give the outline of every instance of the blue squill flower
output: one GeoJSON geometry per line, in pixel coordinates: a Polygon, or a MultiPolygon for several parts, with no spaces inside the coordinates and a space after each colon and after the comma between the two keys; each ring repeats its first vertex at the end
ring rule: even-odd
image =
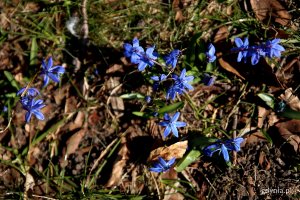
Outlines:
{"type": "Polygon", "coordinates": [[[222,153],[223,157],[226,162],[229,162],[229,156],[228,151],[240,151],[240,146],[244,139],[240,137],[239,137],[237,138],[236,138],[224,141],[218,141],[204,148],[203,151],[205,155],[211,157],[214,153],[218,151],[218,152],[222,153]]]}
{"type": "Polygon", "coordinates": [[[165,161],[163,158],[159,157],[158,160],[158,162],[154,164],[152,168],[149,169],[150,171],[159,173],[161,172],[165,172],[169,170],[172,166],[175,163],[176,159],[175,157],[168,161],[165,161]]]}
{"type": "Polygon", "coordinates": [[[128,43],[124,43],[123,48],[125,49],[124,54],[125,57],[130,58],[131,63],[136,64],[138,64],[140,62],[140,58],[144,53],[144,49],[140,46],[139,45],[139,40],[136,38],[134,38],[132,42],[132,45],[128,43]]]}
{"type": "Polygon", "coordinates": [[[213,44],[210,44],[208,48],[208,51],[206,52],[206,56],[208,60],[208,62],[214,62],[216,59],[215,52],[216,52],[215,48],[213,44]]]}
{"type": "Polygon", "coordinates": [[[172,132],[175,137],[178,137],[178,132],[177,128],[180,127],[185,127],[186,125],[186,123],[184,122],[177,121],[179,117],[180,113],[181,112],[176,112],[172,118],[166,113],[164,115],[164,119],[167,121],[160,122],[159,125],[166,127],[164,133],[164,138],[165,138],[172,132]]]}
{"type": "Polygon", "coordinates": [[[43,104],[43,100],[37,99],[39,100],[32,99],[27,97],[23,97],[22,99],[21,97],[21,103],[23,107],[27,112],[25,116],[25,119],[27,123],[30,121],[32,114],[36,116],[39,120],[44,120],[44,116],[42,112],[41,114],[40,108],[41,110],[44,106],[45,108],[45,104],[43,104]]]}
{"type": "Polygon", "coordinates": [[[144,54],[140,57],[140,61],[138,65],[138,70],[141,71],[142,71],[148,66],[152,67],[154,64],[154,62],[153,61],[157,59],[157,54],[155,53],[153,53],[155,46],[147,48],[146,53],[144,54]]]}
{"type": "Polygon", "coordinates": [[[60,75],[62,75],[65,71],[64,67],[60,66],[53,66],[53,61],[51,56],[48,60],[48,61],[47,65],[44,59],[42,62],[42,68],[41,75],[45,76],[44,77],[44,82],[43,87],[44,87],[49,83],[49,79],[51,79],[55,82],[58,83],[60,80],[60,75]]]}
{"type": "Polygon", "coordinates": [[[266,56],[268,56],[270,58],[275,57],[280,58],[281,56],[281,52],[286,50],[279,44],[278,44],[280,41],[280,39],[273,39],[271,42],[270,40],[266,42],[265,47],[266,56]]]}
{"type": "Polygon", "coordinates": [[[161,76],[152,76],[151,79],[155,81],[153,85],[153,90],[156,91],[157,91],[158,88],[160,83],[162,83],[165,79],[166,81],[167,76],[164,74],[159,75],[161,76]]]}
{"type": "Polygon", "coordinates": [[[170,52],[171,53],[166,56],[164,58],[165,61],[167,66],[171,65],[173,69],[175,68],[178,60],[179,54],[180,56],[181,51],[177,49],[174,50],[170,52]]]}
{"type": "Polygon", "coordinates": [[[175,81],[175,84],[180,85],[178,86],[182,88],[183,91],[185,88],[189,90],[193,90],[193,87],[189,84],[192,80],[193,82],[194,77],[192,76],[186,76],[186,69],[183,69],[179,77],[176,75],[174,75],[172,76],[175,81]]]}
{"type": "Polygon", "coordinates": [[[252,65],[256,65],[259,61],[261,56],[263,57],[267,56],[266,55],[265,51],[263,51],[263,47],[260,45],[256,45],[258,46],[251,46],[249,49],[248,53],[248,57],[251,57],[251,63],[252,65]]]}
{"type": "MultiPolygon", "coordinates": [[[[40,94],[38,90],[39,89],[33,88],[28,88],[26,92],[23,96],[35,97],[36,96],[40,94]]],[[[22,95],[23,93],[26,89],[26,87],[24,87],[18,91],[17,94],[18,95],[22,95]]]]}
{"type": "Polygon", "coordinates": [[[231,49],[231,51],[236,51],[240,52],[238,54],[237,62],[242,62],[240,61],[244,58],[245,63],[248,56],[249,41],[247,37],[244,39],[244,43],[240,38],[236,37],[238,38],[234,38],[236,39],[234,40],[237,47],[231,49]]]}
{"type": "Polygon", "coordinates": [[[210,76],[210,75],[206,73],[205,72],[204,77],[202,81],[206,86],[212,86],[214,83],[216,79],[216,76],[210,76]]]}
{"type": "Polygon", "coordinates": [[[193,76],[186,76],[186,69],[183,69],[180,75],[180,76],[173,74],[172,77],[174,81],[174,82],[169,88],[167,91],[166,99],[172,98],[170,99],[174,100],[175,98],[177,93],[179,94],[183,94],[186,90],[184,89],[193,90],[193,88],[190,84],[191,80],[192,82],[194,78],[193,76]]]}

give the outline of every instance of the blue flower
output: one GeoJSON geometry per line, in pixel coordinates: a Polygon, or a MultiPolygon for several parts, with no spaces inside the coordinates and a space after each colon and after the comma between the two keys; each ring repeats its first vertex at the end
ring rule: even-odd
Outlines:
{"type": "Polygon", "coordinates": [[[159,75],[161,76],[152,76],[151,79],[155,81],[153,85],[153,90],[156,91],[157,91],[158,88],[160,83],[164,81],[165,79],[166,81],[167,76],[164,74],[159,75]]]}
{"type": "Polygon", "coordinates": [[[154,164],[154,166],[148,170],[150,170],[150,171],[159,173],[161,172],[165,172],[169,170],[175,162],[176,158],[175,157],[170,160],[166,162],[163,158],[159,157],[158,160],[158,162],[154,164]]]}
{"type": "Polygon", "coordinates": [[[174,83],[176,84],[171,85],[168,90],[167,89],[166,99],[170,99],[174,100],[175,98],[177,93],[179,94],[183,94],[184,90],[181,85],[174,83]]]}
{"type": "Polygon", "coordinates": [[[240,151],[240,147],[241,143],[245,140],[241,137],[237,137],[237,138],[227,140],[226,142],[225,140],[225,145],[229,150],[236,151],[240,151]]]}
{"type": "Polygon", "coordinates": [[[8,111],[8,107],[7,106],[3,106],[2,112],[6,112],[5,113],[8,111]]]}
{"type": "Polygon", "coordinates": [[[172,98],[170,99],[174,100],[175,98],[177,93],[180,94],[184,94],[182,93],[186,90],[184,89],[193,90],[193,87],[188,83],[192,81],[193,81],[194,77],[192,76],[185,76],[186,74],[186,69],[183,69],[179,77],[177,75],[173,74],[172,77],[174,81],[174,85],[173,83],[169,88],[167,92],[166,99],[172,98]]]}
{"type": "Polygon", "coordinates": [[[145,99],[146,102],[149,103],[151,102],[151,97],[150,96],[146,96],[145,99]]]}
{"type": "Polygon", "coordinates": [[[203,80],[201,81],[207,86],[212,86],[214,83],[216,79],[216,77],[214,76],[210,76],[210,75],[205,73],[204,76],[203,80]]]}
{"type": "Polygon", "coordinates": [[[215,51],[216,51],[214,45],[212,44],[210,44],[208,48],[208,52],[206,52],[206,56],[208,60],[208,62],[214,62],[216,60],[215,51]]]}
{"type": "Polygon", "coordinates": [[[45,87],[49,82],[49,78],[53,80],[53,81],[58,83],[60,81],[59,76],[65,72],[65,71],[64,67],[60,66],[53,66],[53,62],[52,57],[50,57],[47,64],[46,64],[44,59],[42,62],[42,70],[41,75],[45,76],[44,77],[44,82],[43,87],[45,87]]]}
{"type": "Polygon", "coordinates": [[[231,51],[236,51],[240,52],[238,54],[237,62],[241,62],[242,58],[244,58],[245,63],[248,56],[249,41],[247,37],[244,39],[244,43],[240,38],[236,37],[234,41],[237,47],[231,49],[231,51]]]}
{"type": "Polygon", "coordinates": [[[278,44],[280,41],[280,39],[274,39],[271,41],[267,41],[265,45],[265,49],[266,55],[270,58],[275,57],[279,58],[281,55],[281,51],[284,51],[285,50],[282,46],[278,44]]]}
{"type": "Polygon", "coordinates": [[[254,46],[250,47],[248,52],[248,56],[251,57],[251,63],[252,65],[256,65],[259,61],[261,56],[265,57],[266,55],[265,51],[263,51],[263,47],[260,45],[256,46],[254,46]]]}
{"type": "Polygon", "coordinates": [[[133,45],[126,43],[125,42],[123,46],[125,50],[124,52],[124,56],[128,58],[130,58],[131,63],[136,64],[138,64],[140,62],[140,58],[144,53],[144,49],[140,46],[139,45],[139,40],[136,38],[134,38],[132,42],[133,44],[133,45]]]}
{"type": "Polygon", "coordinates": [[[176,49],[172,51],[171,51],[169,55],[165,56],[164,59],[165,61],[167,66],[171,65],[173,69],[175,68],[178,60],[179,54],[180,56],[181,51],[177,49],[176,49]]]}
{"type": "MultiPolygon", "coordinates": [[[[28,88],[26,92],[23,96],[35,97],[36,96],[40,94],[38,90],[39,89],[33,88],[28,88]]],[[[18,91],[17,94],[18,95],[22,95],[26,88],[27,87],[24,87],[18,91]]]]}
{"type": "Polygon", "coordinates": [[[141,56],[139,61],[138,68],[139,71],[143,71],[148,65],[151,67],[155,64],[154,63],[153,61],[157,59],[157,54],[155,53],[153,53],[155,46],[147,48],[146,53],[145,53],[141,56]]]}
{"type": "Polygon", "coordinates": [[[27,124],[30,120],[33,113],[39,120],[44,120],[44,116],[41,112],[40,109],[46,106],[43,104],[43,100],[37,99],[39,100],[32,99],[27,97],[23,97],[22,99],[21,97],[21,103],[23,107],[27,112],[25,116],[25,117],[27,124]]]}
{"type": "Polygon", "coordinates": [[[173,135],[176,137],[178,137],[178,132],[177,127],[185,127],[186,125],[186,123],[184,122],[179,122],[177,121],[179,117],[180,113],[181,112],[176,112],[172,118],[166,113],[164,115],[164,119],[167,121],[160,122],[159,125],[166,127],[164,133],[164,138],[168,136],[172,130],[173,135]]]}
{"type": "Polygon", "coordinates": [[[175,81],[175,84],[180,85],[178,86],[182,88],[183,91],[186,87],[189,90],[193,90],[193,87],[188,83],[192,81],[193,81],[194,77],[192,76],[186,76],[186,69],[183,69],[179,77],[176,75],[174,75],[172,76],[175,81]]]}
{"type": "Polygon", "coordinates": [[[229,162],[229,156],[228,151],[240,151],[240,146],[244,139],[240,137],[232,139],[228,140],[227,140],[223,142],[222,141],[218,141],[204,148],[203,151],[205,155],[211,157],[214,153],[218,151],[221,153],[222,153],[223,157],[226,162],[229,162]]]}

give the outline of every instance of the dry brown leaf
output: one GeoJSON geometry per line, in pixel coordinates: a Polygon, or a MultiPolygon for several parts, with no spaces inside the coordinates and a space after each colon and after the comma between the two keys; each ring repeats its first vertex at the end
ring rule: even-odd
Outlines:
{"type": "Polygon", "coordinates": [[[67,146],[66,155],[69,155],[75,153],[78,148],[79,145],[82,139],[87,131],[86,129],[82,129],[80,130],[70,137],[67,141],[67,146]]]}
{"type": "Polygon", "coordinates": [[[220,41],[225,40],[229,35],[228,27],[227,26],[223,26],[221,27],[220,27],[216,34],[214,38],[214,43],[216,43],[220,41]]]}
{"type": "Polygon", "coordinates": [[[276,19],[274,20],[278,23],[279,23],[284,26],[288,25],[290,22],[292,17],[291,16],[283,6],[276,0],[250,0],[250,3],[255,14],[257,18],[261,21],[268,20],[268,19],[270,15],[276,19]]]}
{"type": "Polygon", "coordinates": [[[266,117],[269,113],[264,107],[258,106],[258,121],[257,126],[258,128],[262,128],[264,124],[264,119],[265,121],[266,117]]]}
{"type": "Polygon", "coordinates": [[[122,85],[117,77],[112,77],[108,80],[107,84],[107,88],[112,91],[111,92],[109,97],[107,101],[107,105],[108,104],[110,103],[114,112],[114,114],[118,117],[124,116],[122,115],[124,114],[123,112],[125,109],[124,103],[122,98],[118,97],[118,94],[120,94],[120,92],[122,85]]]}
{"type": "Polygon", "coordinates": [[[266,156],[265,152],[261,151],[259,155],[259,163],[262,168],[266,170],[269,170],[271,166],[270,160],[269,162],[266,156]]]}
{"type": "Polygon", "coordinates": [[[152,151],[151,151],[150,155],[148,159],[148,162],[152,162],[158,159],[158,157],[161,157],[166,160],[169,160],[175,157],[177,159],[182,157],[186,151],[187,150],[188,142],[187,140],[179,142],[178,142],[168,147],[160,147],[152,151]]]}
{"type": "Polygon", "coordinates": [[[124,66],[117,64],[115,64],[113,65],[106,70],[106,74],[118,72],[124,72],[123,67],[124,66]]]}
{"type": "Polygon", "coordinates": [[[66,99],[65,108],[65,113],[68,113],[75,112],[77,108],[77,101],[75,96],[72,96],[66,99]]]}
{"type": "Polygon", "coordinates": [[[232,67],[229,63],[222,59],[222,53],[220,52],[218,53],[217,54],[218,58],[219,56],[218,60],[221,66],[221,67],[230,72],[236,75],[242,79],[245,80],[245,79],[236,69],[232,67]]]}
{"type": "Polygon", "coordinates": [[[282,122],[276,124],[276,126],[281,137],[285,139],[294,149],[296,153],[299,153],[300,149],[300,120],[291,120],[282,122]]]}
{"type": "Polygon", "coordinates": [[[78,128],[82,127],[83,124],[85,119],[85,113],[83,111],[79,111],[77,114],[76,118],[75,118],[74,122],[70,123],[69,128],[70,131],[74,130],[78,128]]]}
{"type": "Polygon", "coordinates": [[[293,88],[289,88],[285,90],[285,93],[280,96],[281,98],[282,99],[287,102],[287,103],[291,109],[298,111],[300,111],[300,101],[298,97],[293,94],[292,89],[293,88]]]}
{"type": "Polygon", "coordinates": [[[122,145],[120,151],[119,151],[117,159],[114,164],[112,171],[111,176],[106,185],[106,187],[111,187],[116,186],[120,183],[122,176],[124,167],[125,167],[129,157],[128,156],[128,152],[129,154],[128,148],[126,144],[126,138],[124,137],[121,138],[121,143],[122,145]]]}

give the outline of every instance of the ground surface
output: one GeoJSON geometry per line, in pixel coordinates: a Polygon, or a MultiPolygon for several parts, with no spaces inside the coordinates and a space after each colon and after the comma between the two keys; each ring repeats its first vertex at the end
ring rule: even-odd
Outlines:
{"type": "MultiPolygon", "coordinates": [[[[154,1],[129,1],[125,0],[89,1],[26,1],[15,0],[0,2],[1,17],[0,58],[0,106],[4,108],[0,117],[0,198],[7,199],[75,199],[266,199],[291,199],[300,197],[300,145],[300,126],[299,113],[294,117],[286,117],[270,108],[257,94],[267,93],[273,96],[276,104],[282,100],[294,111],[300,111],[299,90],[300,65],[299,58],[300,35],[298,30],[300,21],[299,3],[295,1],[198,1],[194,0],[154,1]],[[123,43],[132,41],[137,36],[143,46],[156,45],[156,49],[163,55],[176,48],[183,50],[176,71],[180,71],[184,68],[195,77],[194,90],[174,101],[182,103],[180,121],[186,122],[188,126],[180,129],[180,137],[162,138],[163,128],[157,125],[163,117],[142,117],[133,112],[154,113],[155,103],[148,104],[141,98],[119,98],[123,94],[138,93],[144,95],[151,95],[150,71],[141,72],[123,56],[123,43]],[[173,155],[179,160],[190,151],[191,146],[200,144],[203,138],[231,138],[235,136],[246,138],[239,153],[230,155],[233,165],[227,166],[222,157],[216,154],[211,158],[202,155],[180,172],[173,169],[163,174],[149,173],[149,168],[155,160],[153,154],[168,158],[173,155]],[[59,84],[51,83],[40,91],[46,106],[42,111],[46,119],[42,121],[33,118],[30,123],[25,123],[25,113],[16,96],[18,89],[27,85],[37,72],[42,60],[51,57],[56,65],[62,65],[67,70],[59,84]],[[253,43],[281,37],[286,50],[280,58],[274,60],[262,59],[257,66],[236,62],[236,55],[228,50],[234,46],[233,38],[248,36],[253,43]],[[213,65],[209,64],[202,58],[209,43],[216,45],[218,59],[213,65]],[[205,72],[217,77],[214,86],[205,86],[202,82],[205,72]],[[89,30],[83,26],[86,18],[89,30]]],[[[167,105],[175,102],[165,100],[165,93],[156,93],[157,98],[167,105]]],[[[41,88],[43,78],[37,77],[31,86],[41,88]]]]}

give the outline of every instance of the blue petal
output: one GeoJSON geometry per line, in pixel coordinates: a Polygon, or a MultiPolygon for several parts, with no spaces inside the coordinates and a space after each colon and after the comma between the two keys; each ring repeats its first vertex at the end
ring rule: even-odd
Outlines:
{"type": "Polygon", "coordinates": [[[159,157],[158,158],[159,162],[164,168],[169,166],[167,164],[167,163],[163,158],[159,157]]]}
{"type": "Polygon", "coordinates": [[[44,78],[44,82],[43,86],[44,88],[47,84],[48,86],[49,80],[49,78],[45,73],[44,78]]]}
{"type": "Polygon", "coordinates": [[[60,82],[59,76],[55,74],[51,73],[48,73],[48,77],[52,79],[53,81],[57,83],[60,82]]]}
{"type": "Polygon", "coordinates": [[[229,156],[228,151],[224,144],[222,144],[221,147],[221,151],[224,158],[227,163],[229,160],[229,156]]]}
{"type": "Polygon", "coordinates": [[[33,110],[32,113],[40,120],[44,120],[44,115],[39,111],[33,110]]]}
{"type": "Polygon", "coordinates": [[[143,62],[140,62],[138,66],[138,70],[141,71],[142,71],[147,67],[147,63],[143,62]]]}
{"type": "Polygon", "coordinates": [[[178,120],[180,113],[181,112],[176,112],[173,117],[172,116],[171,122],[176,122],[178,120]]]}
{"type": "Polygon", "coordinates": [[[169,125],[169,123],[167,122],[163,122],[165,121],[157,123],[161,126],[164,126],[165,127],[169,125]]]}
{"type": "Polygon", "coordinates": [[[238,38],[235,38],[234,43],[235,41],[236,46],[239,47],[243,46],[243,42],[240,38],[236,37],[238,38]]]}
{"type": "Polygon", "coordinates": [[[165,138],[170,134],[171,130],[170,126],[166,126],[164,133],[164,138],[165,138]]]}
{"type": "Polygon", "coordinates": [[[30,121],[32,114],[29,110],[25,115],[25,119],[27,123],[30,121]]]}
{"type": "Polygon", "coordinates": [[[47,70],[49,70],[53,65],[53,61],[51,56],[48,60],[47,66],[47,70]]]}
{"type": "Polygon", "coordinates": [[[159,167],[156,168],[152,167],[154,168],[149,168],[150,171],[154,172],[159,173],[163,171],[163,169],[159,167]]]}
{"type": "Polygon", "coordinates": [[[175,122],[175,126],[178,127],[185,127],[187,125],[186,122],[175,122]]]}
{"type": "Polygon", "coordinates": [[[138,47],[139,45],[139,40],[136,38],[134,38],[132,42],[133,43],[133,47],[138,47]]]}
{"type": "Polygon", "coordinates": [[[175,125],[173,124],[172,123],[171,128],[172,132],[175,137],[178,137],[178,131],[175,125]]]}
{"type": "Polygon", "coordinates": [[[151,79],[155,81],[159,81],[159,77],[157,76],[152,76],[151,79]]]}
{"type": "Polygon", "coordinates": [[[167,162],[167,165],[170,167],[175,163],[176,159],[175,157],[173,158],[167,162]]]}

